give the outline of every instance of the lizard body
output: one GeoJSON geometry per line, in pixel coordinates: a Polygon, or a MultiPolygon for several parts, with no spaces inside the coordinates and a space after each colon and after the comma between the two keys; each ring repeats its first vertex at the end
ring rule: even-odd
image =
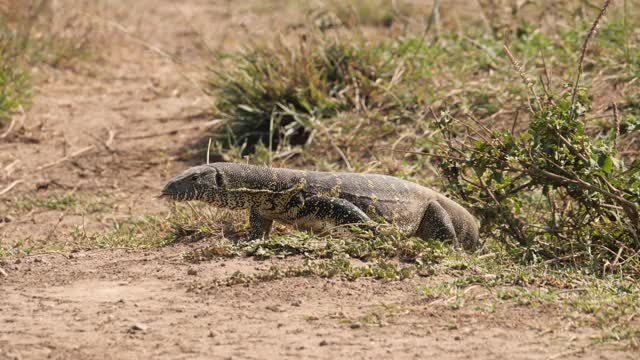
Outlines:
{"type": "Polygon", "coordinates": [[[209,165],[196,166],[172,178],[163,189],[163,195],[176,200],[200,200],[218,207],[250,210],[250,240],[267,237],[274,220],[317,231],[322,231],[334,226],[353,223],[371,225],[381,222],[391,223],[404,233],[425,238],[448,239],[470,250],[478,245],[478,226],[474,217],[465,209],[454,201],[435,191],[411,182],[390,176],[373,174],[321,172],[264,167],[232,163],[214,163],[209,165]]]}

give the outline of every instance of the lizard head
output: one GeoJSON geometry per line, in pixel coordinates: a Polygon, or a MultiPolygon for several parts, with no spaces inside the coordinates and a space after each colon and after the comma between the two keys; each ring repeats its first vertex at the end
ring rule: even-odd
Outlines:
{"type": "Polygon", "coordinates": [[[174,200],[183,201],[193,200],[212,201],[216,194],[224,190],[224,183],[222,174],[214,165],[202,165],[193,167],[175,176],[168,181],[162,191],[162,197],[166,197],[174,200]]]}

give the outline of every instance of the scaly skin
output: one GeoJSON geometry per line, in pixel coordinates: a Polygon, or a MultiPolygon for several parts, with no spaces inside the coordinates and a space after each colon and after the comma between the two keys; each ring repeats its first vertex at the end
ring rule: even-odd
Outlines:
{"type": "Polygon", "coordinates": [[[478,246],[478,226],[474,217],[460,205],[434,190],[390,176],[372,174],[319,172],[263,167],[231,163],[214,163],[191,168],[171,179],[163,189],[163,196],[178,200],[201,200],[218,207],[250,210],[250,240],[268,237],[273,220],[296,225],[300,228],[321,231],[337,225],[356,223],[366,226],[381,222],[391,223],[407,235],[415,235],[425,239],[435,238],[452,240],[456,246],[461,245],[468,250],[478,246]]]}

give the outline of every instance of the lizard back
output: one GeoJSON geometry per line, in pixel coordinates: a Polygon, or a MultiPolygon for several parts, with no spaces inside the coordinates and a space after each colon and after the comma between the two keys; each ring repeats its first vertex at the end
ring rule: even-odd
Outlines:
{"type": "Polygon", "coordinates": [[[281,192],[290,189],[303,182],[304,186],[302,190],[304,196],[324,196],[344,199],[352,203],[362,210],[374,220],[382,218],[386,221],[395,225],[403,231],[410,232],[415,231],[421,220],[427,204],[431,200],[438,200],[441,195],[432,190],[414,183],[386,175],[339,172],[335,173],[274,168],[232,163],[220,163],[214,165],[223,175],[226,185],[235,190],[269,190],[275,192],[281,192]]]}

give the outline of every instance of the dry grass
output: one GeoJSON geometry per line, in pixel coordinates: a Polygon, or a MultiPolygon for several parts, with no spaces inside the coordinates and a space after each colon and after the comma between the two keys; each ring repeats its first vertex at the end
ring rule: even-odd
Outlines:
{"type": "Polygon", "coordinates": [[[12,0],[4,0],[4,6],[0,7],[0,16],[4,24],[2,33],[15,56],[20,58],[24,63],[33,64],[43,63],[55,67],[63,66],[76,58],[88,55],[91,36],[94,30],[94,26],[84,14],[90,3],[72,4],[64,2],[49,0],[30,0],[26,1],[12,0]]]}
{"type": "Polygon", "coordinates": [[[0,4],[0,84],[2,88],[0,92],[0,125],[6,124],[17,108],[28,103],[29,95],[29,84],[28,80],[30,67],[43,64],[53,67],[65,67],[76,59],[87,56],[89,52],[90,37],[94,27],[83,17],[81,8],[70,9],[69,5],[63,6],[56,1],[50,0],[3,0],[0,4]]]}

